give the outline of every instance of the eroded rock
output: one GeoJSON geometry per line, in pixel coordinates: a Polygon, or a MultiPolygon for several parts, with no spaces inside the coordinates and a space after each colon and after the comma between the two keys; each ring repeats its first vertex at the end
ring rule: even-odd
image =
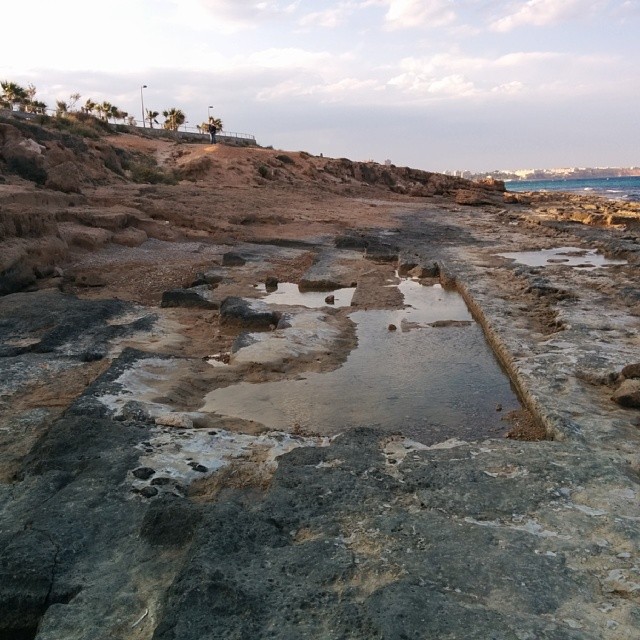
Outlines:
{"type": "Polygon", "coordinates": [[[640,408],[640,379],[634,379],[625,379],[612,395],[611,399],[618,404],[624,407],[633,408],[640,408]]]}

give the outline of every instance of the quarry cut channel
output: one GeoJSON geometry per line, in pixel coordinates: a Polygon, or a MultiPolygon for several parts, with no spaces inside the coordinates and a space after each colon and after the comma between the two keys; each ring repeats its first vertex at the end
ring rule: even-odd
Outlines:
{"type": "Polygon", "coordinates": [[[293,380],[258,383],[243,382],[208,393],[200,411],[259,422],[271,429],[326,435],[333,435],[358,426],[373,426],[392,433],[400,433],[429,445],[454,437],[467,440],[504,435],[511,427],[504,416],[521,407],[514,390],[487,343],[481,328],[474,320],[459,292],[443,289],[440,284],[427,286],[406,278],[398,285],[404,297],[404,308],[391,310],[357,310],[348,315],[356,325],[358,344],[341,367],[329,373],[306,373],[293,380]]]}

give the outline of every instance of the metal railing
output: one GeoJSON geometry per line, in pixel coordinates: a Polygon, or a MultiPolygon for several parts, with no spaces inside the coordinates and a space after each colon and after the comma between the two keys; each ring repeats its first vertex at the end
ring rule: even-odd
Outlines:
{"type": "MultiPolygon", "coordinates": [[[[8,109],[0,107],[0,112],[7,112],[14,116],[28,120],[32,120],[44,115],[55,118],[56,110],[50,109],[46,109],[44,114],[38,113],[34,113],[13,109],[8,109]]],[[[222,138],[231,138],[256,142],[255,136],[251,134],[238,132],[230,132],[222,130],[215,134],[222,138]]],[[[137,123],[133,125],[108,122],[114,129],[118,127],[128,127],[145,130],[166,132],[171,130],[164,129],[161,124],[156,127],[144,126],[137,123]]],[[[177,133],[184,133],[201,136],[205,139],[208,139],[209,134],[196,127],[191,127],[186,124],[178,126],[177,133]]]]}

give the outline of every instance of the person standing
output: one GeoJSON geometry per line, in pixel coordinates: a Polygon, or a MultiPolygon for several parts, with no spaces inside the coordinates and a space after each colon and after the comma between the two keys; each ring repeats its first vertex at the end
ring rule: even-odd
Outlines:
{"type": "Polygon", "coordinates": [[[216,137],[217,129],[213,121],[214,120],[210,120],[208,128],[208,130],[210,137],[210,143],[212,144],[216,144],[216,137]]]}

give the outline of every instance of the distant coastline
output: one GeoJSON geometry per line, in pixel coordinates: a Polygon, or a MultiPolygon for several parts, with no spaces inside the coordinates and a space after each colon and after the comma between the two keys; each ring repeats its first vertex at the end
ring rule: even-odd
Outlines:
{"type": "Polygon", "coordinates": [[[594,178],[580,178],[519,180],[505,181],[506,190],[515,192],[534,191],[545,191],[566,192],[584,195],[595,195],[611,199],[635,202],[640,202],[640,176],[618,176],[594,178]]]}
{"type": "Polygon", "coordinates": [[[447,172],[461,177],[476,180],[490,177],[507,182],[529,181],[563,181],[577,179],[603,179],[633,177],[640,177],[640,166],[631,167],[577,167],[569,168],[535,169],[496,170],[488,172],[475,172],[463,171],[447,172]]]}

